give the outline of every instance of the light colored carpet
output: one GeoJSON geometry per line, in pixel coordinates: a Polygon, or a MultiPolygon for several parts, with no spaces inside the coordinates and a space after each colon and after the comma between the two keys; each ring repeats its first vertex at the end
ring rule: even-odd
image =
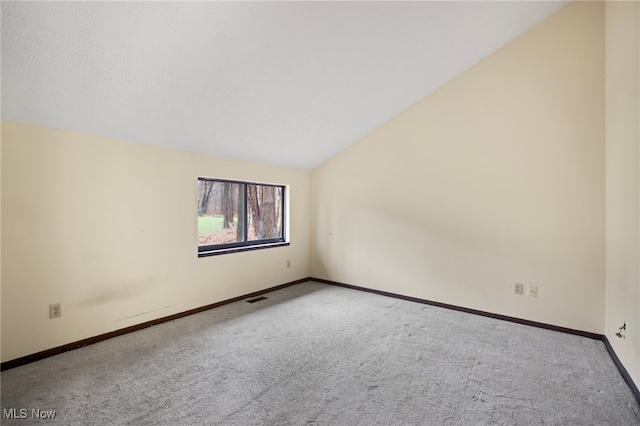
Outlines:
{"type": "MultiPolygon", "coordinates": [[[[175,424],[270,425],[628,425],[640,425],[640,407],[600,341],[594,340],[327,285],[309,282],[267,294],[268,299],[256,303],[238,302],[113,339],[7,371],[2,373],[2,408],[34,409],[56,410],[56,417],[46,424],[171,425],[175,424]]],[[[45,421],[3,419],[3,424],[41,424],[45,421]]]]}

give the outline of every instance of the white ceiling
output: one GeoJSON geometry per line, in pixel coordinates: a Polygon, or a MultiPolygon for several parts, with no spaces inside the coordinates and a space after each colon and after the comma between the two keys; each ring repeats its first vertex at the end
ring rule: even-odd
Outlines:
{"type": "Polygon", "coordinates": [[[311,169],[336,154],[568,3],[562,2],[256,2],[2,2],[2,118],[49,127],[301,169],[311,169]]]}

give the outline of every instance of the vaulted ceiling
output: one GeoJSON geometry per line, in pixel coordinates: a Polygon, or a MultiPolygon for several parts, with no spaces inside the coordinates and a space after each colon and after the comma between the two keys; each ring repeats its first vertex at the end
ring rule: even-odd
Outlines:
{"type": "Polygon", "coordinates": [[[308,170],[317,166],[564,6],[567,2],[215,2],[2,2],[2,119],[257,162],[308,170]]]}

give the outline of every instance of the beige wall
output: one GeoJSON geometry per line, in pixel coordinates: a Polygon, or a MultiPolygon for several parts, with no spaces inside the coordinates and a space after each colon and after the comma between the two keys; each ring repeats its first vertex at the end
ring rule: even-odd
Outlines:
{"type": "MultiPolygon", "coordinates": [[[[2,169],[1,153],[2,151],[2,137],[0,137],[0,243],[2,240],[2,234],[1,236],[2,224],[2,187],[1,183],[2,169]]],[[[2,257],[1,248],[2,244],[0,244],[0,333],[2,329],[2,260],[1,262],[2,257]]],[[[0,357],[1,359],[2,349],[1,335],[0,338],[0,357]]],[[[0,121],[0,134],[1,136],[2,125],[2,121],[0,121]]]]}
{"type": "Polygon", "coordinates": [[[606,218],[606,334],[617,354],[636,383],[640,387],[640,145],[640,2],[607,2],[606,7],[606,218]],[[625,321],[627,326],[626,340],[615,337],[616,331],[625,321]]]}
{"type": "Polygon", "coordinates": [[[604,8],[601,3],[573,3],[313,171],[311,179],[312,276],[597,333],[604,332],[604,8]],[[514,295],[514,282],[538,286],[538,298],[514,295]]]}
{"type": "Polygon", "coordinates": [[[2,362],[14,358],[305,277],[309,276],[309,172],[266,166],[9,122],[4,121],[2,128],[2,362]],[[196,235],[197,176],[210,176],[290,185],[291,246],[203,258],[197,258],[196,235]],[[63,317],[52,320],[48,318],[48,304],[62,302],[63,317]],[[287,259],[292,260],[292,268],[286,269],[287,259]]]}
{"type": "Polygon", "coordinates": [[[290,170],[3,121],[0,162],[2,215],[1,316],[3,361],[308,276],[314,276],[607,335],[635,382],[640,383],[640,13],[638,2],[606,4],[585,2],[573,3],[312,172],[290,170]],[[196,255],[196,177],[207,176],[287,184],[291,189],[292,246],[198,259],[196,255]],[[513,295],[513,282],[538,286],[538,298],[513,295]],[[48,320],[48,305],[62,302],[63,318],[48,320]],[[613,335],[624,320],[629,328],[624,342],[613,335]],[[605,175],[605,116],[606,120],[606,180],[605,175]]]}

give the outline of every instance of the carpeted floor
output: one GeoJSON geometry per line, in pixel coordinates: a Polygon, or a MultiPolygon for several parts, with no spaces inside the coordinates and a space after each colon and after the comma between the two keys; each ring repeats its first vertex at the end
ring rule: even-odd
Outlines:
{"type": "Polygon", "coordinates": [[[264,425],[640,425],[640,406],[621,377],[602,342],[594,340],[327,285],[310,282],[267,294],[268,299],[252,304],[241,301],[3,372],[1,401],[2,409],[28,409],[27,420],[3,420],[2,424],[120,425],[172,425],[177,424],[264,425]],[[57,411],[53,421],[31,419],[32,409],[57,411]]]}

